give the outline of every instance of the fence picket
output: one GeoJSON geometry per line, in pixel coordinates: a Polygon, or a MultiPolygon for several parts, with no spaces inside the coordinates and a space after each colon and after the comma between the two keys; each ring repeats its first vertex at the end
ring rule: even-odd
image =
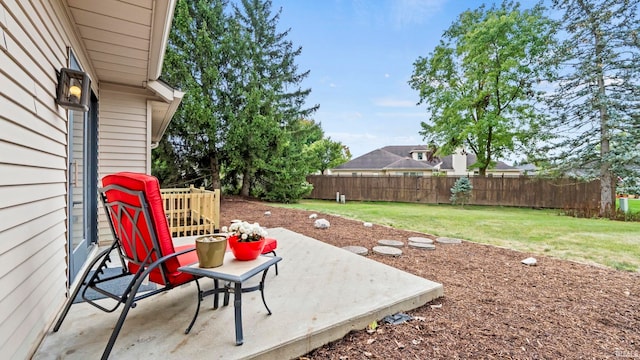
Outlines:
{"type": "MultiPolygon", "coordinates": [[[[595,180],[588,182],[565,178],[556,179],[523,177],[470,177],[473,188],[469,204],[545,208],[598,208],[600,203],[600,180],[595,180]]],[[[335,199],[336,192],[346,196],[347,200],[366,201],[384,201],[430,203],[450,203],[450,191],[458,177],[444,177],[440,176],[426,177],[396,176],[352,176],[312,175],[307,177],[307,181],[313,185],[313,190],[307,198],[314,199],[335,199]]],[[[615,202],[615,191],[613,191],[611,202],[615,202]]],[[[611,186],[615,189],[615,183],[611,186]]]]}
{"type": "Polygon", "coordinates": [[[161,193],[167,218],[172,236],[176,237],[181,236],[187,236],[211,234],[220,228],[220,190],[209,191],[202,188],[198,189],[192,186],[188,188],[179,188],[161,189],[161,193]]]}

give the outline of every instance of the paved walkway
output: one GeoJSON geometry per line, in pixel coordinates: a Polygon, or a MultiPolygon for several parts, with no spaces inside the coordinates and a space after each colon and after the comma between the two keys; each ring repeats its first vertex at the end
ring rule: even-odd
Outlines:
{"type": "MultiPolygon", "coordinates": [[[[268,317],[258,292],[243,294],[244,346],[235,346],[233,305],[212,310],[212,298],[205,298],[198,318],[190,334],[185,335],[184,331],[194,313],[196,303],[195,284],[190,284],[141,301],[130,312],[111,354],[112,359],[147,359],[152,358],[175,359],[248,359],[252,358],[281,359],[295,358],[329,342],[339,339],[353,329],[363,329],[374,320],[379,320],[386,316],[418,307],[444,294],[442,285],[410,274],[305,236],[282,228],[269,229],[269,235],[278,239],[277,254],[284,258],[279,264],[279,276],[272,268],[267,276],[265,298],[274,315],[268,317]]],[[[53,334],[50,329],[33,359],[98,359],[102,353],[119,313],[106,314],[84,303],[73,305],[59,332],[53,334]]],[[[205,288],[212,287],[211,281],[201,280],[205,288]]],[[[194,238],[182,238],[181,242],[192,242],[194,238]]]]}

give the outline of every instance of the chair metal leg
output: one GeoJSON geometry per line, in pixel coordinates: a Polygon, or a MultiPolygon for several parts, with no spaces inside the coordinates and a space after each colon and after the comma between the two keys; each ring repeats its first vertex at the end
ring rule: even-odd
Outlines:
{"type": "Polygon", "coordinates": [[[198,298],[196,310],[194,316],[191,321],[189,325],[185,331],[185,334],[188,334],[192,328],[194,324],[199,313],[200,306],[203,299],[203,293],[201,290],[198,280],[196,278],[195,282],[197,287],[197,294],[198,298]]]}
{"type": "MultiPolygon", "coordinates": [[[[141,298],[148,297],[146,294],[137,299],[136,300],[136,295],[140,287],[147,277],[152,271],[160,266],[168,259],[193,250],[185,250],[184,252],[180,252],[165,256],[155,261],[150,265],[141,273],[134,274],[135,282],[128,294],[124,307],[109,339],[101,358],[103,360],[107,360],[118,336],[130,309],[135,306],[135,302],[141,298]]],[[[166,287],[157,291],[153,293],[158,293],[170,289],[169,287],[166,287]]]]}
{"type": "Polygon", "coordinates": [[[129,311],[133,306],[135,299],[135,295],[147,275],[151,271],[145,271],[142,276],[138,278],[133,286],[122,311],[103,353],[101,359],[103,360],[107,360],[123,325],[127,315],[129,311]]]}
{"type": "Polygon", "coordinates": [[[106,256],[113,250],[113,245],[109,248],[104,250],[97,255],[91,262],[87,267],[82,275],[78,284],[69,297],[66,302],[64,308],[57,321],[53,329],[54,332],[57,332],[68,313],[73,302],[79,293],[82,288],[86,285],[88,275],[91,271],[96,263],[101,260],[106,256]]]}

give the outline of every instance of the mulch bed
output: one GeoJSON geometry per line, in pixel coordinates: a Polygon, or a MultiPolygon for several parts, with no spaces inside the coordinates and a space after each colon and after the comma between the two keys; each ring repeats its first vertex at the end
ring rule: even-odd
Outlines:
{"type": "MultiPolygon", "coordinates": [[[[415,319],[398,325],[381,324],[375,332],[354,331],[339,340],[312,351],[300,359],[476,359],[579,359],[640,358],[640,273],[625,272],[464,241],[457,245],[436,244],[436,251],[403,247],[403,256],[391,257],[369,253],[369,258],[444,285],[445,296],[409,312],[415,319]],[[537,259],[537,266],[522,265],[521,260],[531,256],[537,259]]],[[[436,238],[428,234],[398,230],[374,224],[370,229],[361,222],[319,213],[318,218],[326,218],[331,223],[330,229],[315,229],[309,216],[312,212],[279,208],[262,202],[226,197],[221,201],[221,221],[223,225],[235,218],[258,223],[266,227],[282,227],[339,247],[354,245],[371,249],[381,239],[406,240],[412,236],[436,238]]]]}

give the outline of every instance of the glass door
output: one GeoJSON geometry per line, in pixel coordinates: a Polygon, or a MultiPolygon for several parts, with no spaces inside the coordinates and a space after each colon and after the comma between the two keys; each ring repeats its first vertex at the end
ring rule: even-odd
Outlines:
{"type": "MultiPolygon", "coordinates": [[[[68,243],[69,265],[69,284],[73,281],[82,266],[86,261],[92,246],[96,243],[97,231],[97,148],[96,144],[97,136],[97,99],[92,92],[90,110],[86,113],[78,111],[69,111],[68,116],[69,125],[68,156],[68,243]]],[[[74,69],[80,69],[72,53],[70,51],[70,66],[74,69]]]]}
{"type": "Polygon", "coordinates": [[[70,130],[69,137],[69,162],[68,166],[69,172],[68,178],[69,180],[69,245],[70,261],[69,261],[70,283],[74,279],[88,255],[88,244],[85,233],[86,223],[84,193],[85,154],[84,143],[84,132],[85,128],[84,119],[84,113],[76,111],[69,111],[69,126],[70,130]]]}

